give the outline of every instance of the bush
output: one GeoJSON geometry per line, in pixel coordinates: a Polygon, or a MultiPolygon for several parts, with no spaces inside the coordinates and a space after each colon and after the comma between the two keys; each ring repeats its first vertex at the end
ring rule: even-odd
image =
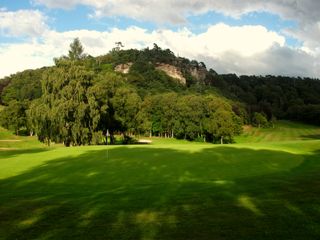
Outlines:
{"type": "Polygon", "coordinates": [[[254,127],[255,126],[261,128],[261,127],[263,128],[268,127],[268,121],[266,117],[262,114],[257,112],[255,112],[253,116],[252,122],[254,127]]]}

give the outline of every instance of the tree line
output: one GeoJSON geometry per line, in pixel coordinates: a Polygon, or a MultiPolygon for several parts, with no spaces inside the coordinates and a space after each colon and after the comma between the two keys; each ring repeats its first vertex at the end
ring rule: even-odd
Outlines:
{"type": "Polygon", "coordinates": [[[203,63],[176,56],[168,49],[162,49],[155,44],[153,48],[140,50],[115,48],[107,54],[95,58],[86,54],[79,40],[75,39],[71,45],[68,55],[54,59],[55,66],[21,72],[0,80],[0,103],[6,106],[0,116],[0,125],[18,133],[22,129],[38,136],[39,140],[47,143],[54,142],[64,143],[65,145],[102,144],[106,142],[105,136],[108,130],[112,144],[116,142],[115,135],[121,134],[125,142],[130,141],[130,136],[137,135],[172,137],[191,140],[224,143],[233,141],[233,137],[240,133],[242,124],[251,124],[258,127],[272,127],[277,119],[297,120],[320,125],[320,82],[316,79],[275,76],[238,76],[234,74],[219,75],[212,69],[208,70],[204,81],[197,81],[190,73],[190,69],[206,68],[203,63]],[[159,62],[173,65],[180,69],[187,81],[187,85],[182,85],[155,67],[159,62]],[[119,64],[129,63],[133,63],[128,74],[115,73],[114,68],[119,64]]]}
{"type": "Polygon", "coordinates": [[[276,119],[282,119],[299,121],[313,124],[320,125],[320,81],[317,79],[294,77],[274,76],[238,76],[234,74],[226,74],[224,75],[218,75],[213,77],[210,82],[210,85],[215,87],[222,91],[225,96],[245,103],[247,112],[250,117],[249,121],[254,122],[258,112],[263,115],[267,121],[272,122],[276,119]]]}
{"type": "MultiPolygon", "coordinates": [[[[70,46],[69,54],[55,59],[55,66],[34,71],[20,73],[15,76],[17,80],[13,81],[3,90],[2,99],[7,106],[2,112],[0,121],[4,127],[12,129],[18,133],[19,129],[25,128],[32,134],[36,134],[41,141],[49,145],[51,142],[62,143],[66,146],[92,144],[102,144],[106,142],[106,132],[110,134],[111,143],[115,143],[115,135],[121,134],[125,142],[130,140],[131,135],[147,135],[179,138],[193,140],[224,143],[233,141],[233,137],[241,132],[243,121],[242,111],[234,111],[232,102],[212,92],[186,91],[185,87],[180,85],[161,71],[155,69],[149,61],[141,59],[135,62],[129,75],[118,74],[102,59],[95,59],[83,53],[83,48],[80,41],[76,39],[70,46]],[[24,89],[18,89],[23,80],[24,89]]],[[[115,58],[120,55],[119,50],[113,50],[108,58],[115,58]]],[[[151,51],[162,52],[156,45],[153,50],[145,50],[149,55],[151,51]]],[[[167,50],[163,50],[163,56],[172,54],[167,50]]]]}

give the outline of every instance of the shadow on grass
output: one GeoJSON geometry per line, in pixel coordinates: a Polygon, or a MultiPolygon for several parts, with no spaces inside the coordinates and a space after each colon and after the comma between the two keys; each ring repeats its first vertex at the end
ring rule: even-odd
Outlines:
{"type": "Polygon", "coordinates": [[[43,147],[41,148],[37,148],[19,149],[10,149],[10,148],[3,151],[0,151],[0,162],[2,157],[4,159],[16,156],[22,154],[30,154],[43,152],[51,150],[52,149],[43,147]]]}
{"type": "Polygon", "coordinates": [[[320,152],[307,156],[295,155],[291,153],[262,150],[239,149],[227,147],[210,148],[194,153],[141,146],[137,148],[118,147],[109,150],[108,159],[106,150],[90,150],[76,158],[62,158],[54,160],[15,177],[0,180],[0,239],[184,239],[317,239],[320,235],[320,205],[319,201],[320,187],[320,152]]]}
{"type": "Polygon", "coordinates": [[[306,140],[310,139],[315,140],[319,140],[320,138],[320,134],[313,134],[311,135],[305,135],[301,136],[302,139],[306,139],[306,140]]]}

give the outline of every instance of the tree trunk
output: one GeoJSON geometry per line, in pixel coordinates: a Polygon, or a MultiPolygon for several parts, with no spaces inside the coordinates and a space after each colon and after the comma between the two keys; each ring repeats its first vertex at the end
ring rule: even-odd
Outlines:
{"type": "Polygon", "coordinates": [[[115,144],[115,138],[113,134],[114,133],[110,133],[110,144],[115,144]]]}
{"type": "Polygon", "coordinates": [[[220,140],[222,145],[223,143],[223,136],[222,135],[220,140]]]}
{"type": "Polygon", "coordinates": [[[172,128],[171,134],[171,138],[174,138],[174,130],[172,128]]]}
{"type": "MultiPolygon", "coordinates": [[[[70,141],[68,140],[64,142],[64,144],[66,147],[70,147],[70,141]]],[[[48,140],[48,145],[50,145],[50,140],[48,140]]]]}

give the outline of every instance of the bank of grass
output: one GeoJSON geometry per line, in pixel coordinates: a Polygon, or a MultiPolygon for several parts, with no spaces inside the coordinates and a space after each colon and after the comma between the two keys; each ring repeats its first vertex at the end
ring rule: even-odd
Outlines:
{"type": "MultiPolygon", "coordinates": [[[[320,187],[320,141],[313,138],[303,138],[299,134],[305,135],[304,128],[298,129],[295,124],[281,122],[283,129],[296,129],[297,133],[291,135],[291,139],[283,138],[287,134],[270,130],[262,130],[272,132],[276,142],[258,140],[253,133],[252,137],[254,144],[248,143],[249,136],[240,144],[219,146],[211,144],[154,138],[151,145],[113,146],[62,147],[48,148],[40,144],[33,147],[0,151],[0,239],[200,239],[318,239],[320,235],[320,187]]],[[[318,131],[316,127],[310,127],[312,136],[318,131]]]]}
{"type": "Polygon", "coordinates": [[[17,149],[21,149],[40,148],[46,147],[43,144],[38,141],[36,136],[31,136],[33,137],[27,136],[19,136],[15,135],[12,131],[0,127],[0,151],[17,149]]]}
{"type": "Polygon", "coordinates": [[[270,142],[295,141],[318,139],[320,139],[320,127],[299,123],[287,121],[278,121],[274,126],[274,128],[256,128],[249,126],[245,127],[242,135],[235,138],[236,143],[249,143],[270,142]]]}

